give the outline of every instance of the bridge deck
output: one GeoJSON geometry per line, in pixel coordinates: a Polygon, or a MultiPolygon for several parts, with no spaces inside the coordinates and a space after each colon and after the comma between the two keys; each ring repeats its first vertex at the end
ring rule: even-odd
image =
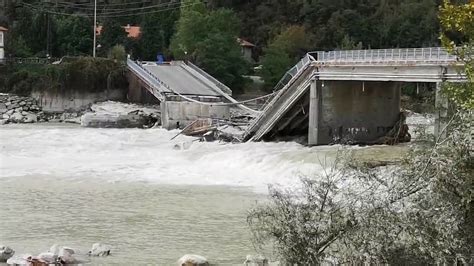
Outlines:
{"type": "MultiPolygon", "coordinates": [[[[170,65],[165,65],[147,64],[142,66],[149,71],[160,80],[165,83],[176,92],[183,95],[213,96],[223,96],[218,92],[218,88],[210,84],[206,84],[194,76],[188,71],[185,68],[180,62],[170,65]]],[[[166,93],[173,93],[169,88],[165,88],[164,91],[166,93]]]]}

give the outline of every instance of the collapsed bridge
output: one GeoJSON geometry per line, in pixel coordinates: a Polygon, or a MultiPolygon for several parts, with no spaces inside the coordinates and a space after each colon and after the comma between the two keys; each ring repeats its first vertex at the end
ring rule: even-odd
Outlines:
{"type": "Polygon", "coordinates": [[[447,102],[440,93],[441,82],[466,82],[466,76],[461,72],[463,65],[456,56],[451,55],[441,48],[417,48],[409,49],[360,50],[349,51],[310,52],[295,66],[289,71],[277,86],[278,93],[265,107],[261,114],[255,119],[246,131],[245,139],[253,141],[268,140],[281,136],[307,134],[307,145],[324,145],[347,139],[355,142],[369,143],[386,135],[400,119],[400,108],[401,84],[404,82],[437,83],[437,100],[438,114],[436,132],[443,126],[443,119],[447,114],[447,102]]]}
{"type": "Polygon", "coordinates": [[[324,145],[349,140],[354,143],[370,143],[394,131],[394,126],[400,123],[400,111],[401,85],[406,82],[427,83],[436,83],[437,121],[434,132],[441,132],[447,115],[447,101],[440,92],[442,82],[466,82],[466,75],[462,72],[464,64],[455,56],[451,55],[442,48],[413,48],[411,49],[392,49],[309,52],[303,59],[290,69],[275,87],[270,99],[261,111],[252,110],[232,98],[232,91],[227,87],[193,64],[178,61],[167,64],[127,61],[130,74],[131,98],[142,98],[147,95],[161,104],[163,128],[171,129],[186,126],[201,118],[230,119],[229,106],[234,105],[255,117],[240,139],[248,141],[272,140],[288,136],[306,136],[308,145],[324,145]]]}
{"type": "Polygon", "coordinates": [[[176,61],[162,64],[158,64],[153,62],[137,62],[127,59],[127,65],[129,72],[129,100],[139,102],[153,102],[160,103],[162,126],[167,129],[181,128],[200,118],[212,118],[225,120],[230,118],[229,106],[233,104],[252,114],[256,113],[255,111],[238,103],[232,96],[232,90],[190,62],[176,61]]]}

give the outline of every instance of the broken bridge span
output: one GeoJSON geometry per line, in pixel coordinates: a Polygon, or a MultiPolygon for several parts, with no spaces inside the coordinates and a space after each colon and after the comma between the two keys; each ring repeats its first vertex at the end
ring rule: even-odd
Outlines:
{"type": "Polygon", "coordinates": [[[249,141],[271,140],[282,136],[306,136],[308,145],[323,145],[345,140],[369,143],[390,133],[400,118],[400,109],[401,86],[403,82],[436,83],[438,115],[435,131],[440,132],[447,114],[447,101],[440,93],[442,82],[466,82],[466,76],[462,73],[463,65],[459,59],[442,48],[412,48],[410,49],[388,49],[309,52],[304,58],[288,71],[276,86],[270,98],[261,111],[253,110],[232,98],[230,89],[193,64],[178,61],[160,65],[152,62],[135,62],[128,59],[127,64],[132,78],[130,84],[132,95],[137,93],[136,87],[144,88],[147,93],[161,103],[163,127],[170,129],[185,126],[200,118],[212,118],[229,119],[229,105],[238,106],[255,117],[246,130],[242,139],[249,141]]]}
{"type": "Polygon", "coordinates": [[[465,82],[467,77],[462,73],[462,62],[442,48],[414,48],[406,49],[360,50],[320,52],[310,52],[284,76],[275,89],[277,92],[274,98],[266,105],[261,113],[251,124],[245,134],[244,139],[253,141],[268,140],[279,136],[298,135],[307,135],[308,145],[324,145],[346,139],[355,142],[364,142],[368,143],[386,135],[392,129],[399,119],[400,111],[401,84],[404,82],[437,83],[437,92],[438,122],[435,130],[440,133],[447,110],[447,101],[440,95],[441,82],[465,82]]]}

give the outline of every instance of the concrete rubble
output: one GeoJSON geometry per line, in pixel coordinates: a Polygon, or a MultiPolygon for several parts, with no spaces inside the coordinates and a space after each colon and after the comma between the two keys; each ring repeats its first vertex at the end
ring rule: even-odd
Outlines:
{"type": "Polygon", "coordinates": [[[81,118],[81,124],[83,127],[104,128],[148,128],[161,124],[161,118],[159,108],[138,106],[139,105],[114,102],[102,102],[91,106],[91,112],[84,114],[81,118]]]}

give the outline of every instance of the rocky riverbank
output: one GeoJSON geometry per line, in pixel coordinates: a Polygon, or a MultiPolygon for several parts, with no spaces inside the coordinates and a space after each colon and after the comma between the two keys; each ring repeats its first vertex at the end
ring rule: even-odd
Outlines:
{"type": "Polygon", "coordinates": [[[160,123],[160,111],[159,106],[147,106],[109,101],[92,104],[83,108],[79,111],[50,112],[41,108],[41,104],[31,97],[24,97],[11,94],[0,94],[0,125],[12,123],[64,122],[80,124],[85,127],[125,128],[130,127],[147,128],[160,123]]]}
{"type": "Polygon", "coordinates": [[[0,125],[11,123],[29,123],[42,122],[46,121],[46,117],[44,113],[37,103],[36,100],[30,97],[23,97],[14,95],[4,94],[0,94],[0,125]]]}
{"type": "MultiPolygon", "coordinates": [[[[14,250],[7,246],[0,245],[0,263],[5,263],[8,265],[34,265],[38,266],[57,265],[73,265],[94,264],[93,257],[106,257],[111,255],[111,246],[99,243],[94,243],[92,247],[85,255],[72,248],[68,247],[62,247],[56,244],[51,247],[48,251],[39,254],[35,256],[30,254],[16,255],[14,250]]],[[[219,265],[217,264],[210,264],[207,258],[199,255],[190,254],[186,254],[177,261],[177,265],[190,266],[200,266],[219,265]]],[[[250,266],[277,266],[281,264],[278,262],[271,262],[265,257],[261,255],[247,255],[245,261],[239,265],[250,266]]]]}

